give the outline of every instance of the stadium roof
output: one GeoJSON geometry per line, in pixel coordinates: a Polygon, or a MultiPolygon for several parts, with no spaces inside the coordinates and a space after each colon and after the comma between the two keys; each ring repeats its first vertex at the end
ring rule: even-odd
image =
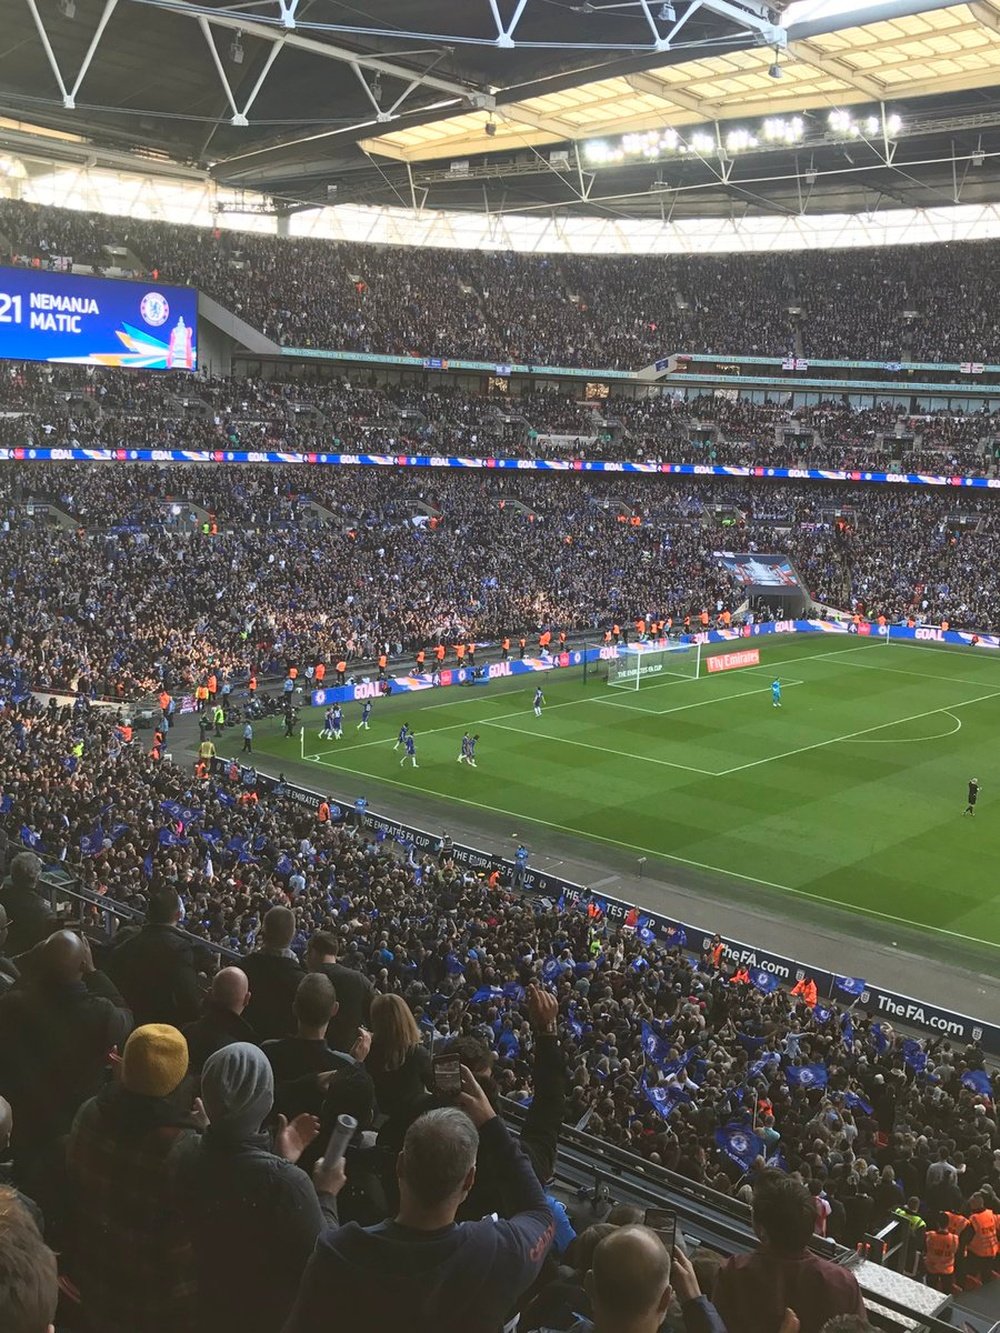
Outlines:
{"type": "Polygon", "coordinates": [[[381,0],[368,6],[331,0],[207,0],[10,0],[0,49],[0,145],[20,155],[213,176],[220,184],[270,195],[281,209],[331,201],[484,211],[564,211],[608,217],[739,217],[751,213],[854,212],[1000,201],[1000,0],[858,3],[853,0],[799,0],[788,6],[752,0],[381,0]]]}

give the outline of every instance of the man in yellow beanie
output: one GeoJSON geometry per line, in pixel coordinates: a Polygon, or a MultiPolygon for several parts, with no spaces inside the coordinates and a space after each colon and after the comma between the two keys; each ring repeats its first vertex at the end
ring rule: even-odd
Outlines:
{"type": "Polygon", "coordinates": [[[179,1333],[190,1326],[196,1293],[193,1257],[187,1236],[170,1201],[171,1153],[198,1130],[193,1112],[186,1040],[177,1028],[163,1024],[150,1024],[137,1028],[126,1041],[116,1081],[80,1108],[72,1127],[66,1156],[75,1220],[73,1253],[79,1266],[74,1272],[93,1333],[179,1333]]]}

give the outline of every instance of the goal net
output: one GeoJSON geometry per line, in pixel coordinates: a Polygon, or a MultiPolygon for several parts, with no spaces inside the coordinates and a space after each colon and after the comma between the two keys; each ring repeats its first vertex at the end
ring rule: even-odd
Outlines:
{"type": "Polygon", "coordinates": [[[639,643],[632,645],[619,645],[617,656],[607,661],[607,685],[638,690],[642,685],[669,678],[698,679],[700,674],[701,644],[671,644],[664,646],[656,646],[639,643]]]}

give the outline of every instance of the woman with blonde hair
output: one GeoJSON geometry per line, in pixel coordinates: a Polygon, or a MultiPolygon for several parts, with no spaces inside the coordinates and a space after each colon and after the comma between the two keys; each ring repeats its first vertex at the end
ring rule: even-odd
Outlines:
{"type": "Polygon", "coordinates": [[[410,1008],[402,998],[395,994],[378,994],[372,1000],[370,1014],[372,1033],[371,1050],[364,1064],[373,1078],[379,1110],[388,1118],[409,1117],[424,1100],[431,1087],[432,1066],[430,1054],[420,1041],[420,1032],[410,1008]]]}

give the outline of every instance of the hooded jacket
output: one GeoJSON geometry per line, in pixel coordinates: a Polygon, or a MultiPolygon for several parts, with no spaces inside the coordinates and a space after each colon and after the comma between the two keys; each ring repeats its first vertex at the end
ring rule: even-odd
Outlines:
{"type": "Polygon", "coordinates": [[[273,1153],[270,1135],[260,1129],[273,1104],[273,1080],[268,1062],[257,1046],[238,1042],[215,1052],[206,1062],[202,1072],[202,1098],[211,1123],[201,1139],[183,1144],[175,1156],[174,1203],[192,1240],[197,1269],[198,1311],[195,1327],[201,1333],[280,1333],[316,1240],[325,1226],[337,1224],[336,1201],[330,1196],[319,1198],[306,1172],[273,1153]]]}

